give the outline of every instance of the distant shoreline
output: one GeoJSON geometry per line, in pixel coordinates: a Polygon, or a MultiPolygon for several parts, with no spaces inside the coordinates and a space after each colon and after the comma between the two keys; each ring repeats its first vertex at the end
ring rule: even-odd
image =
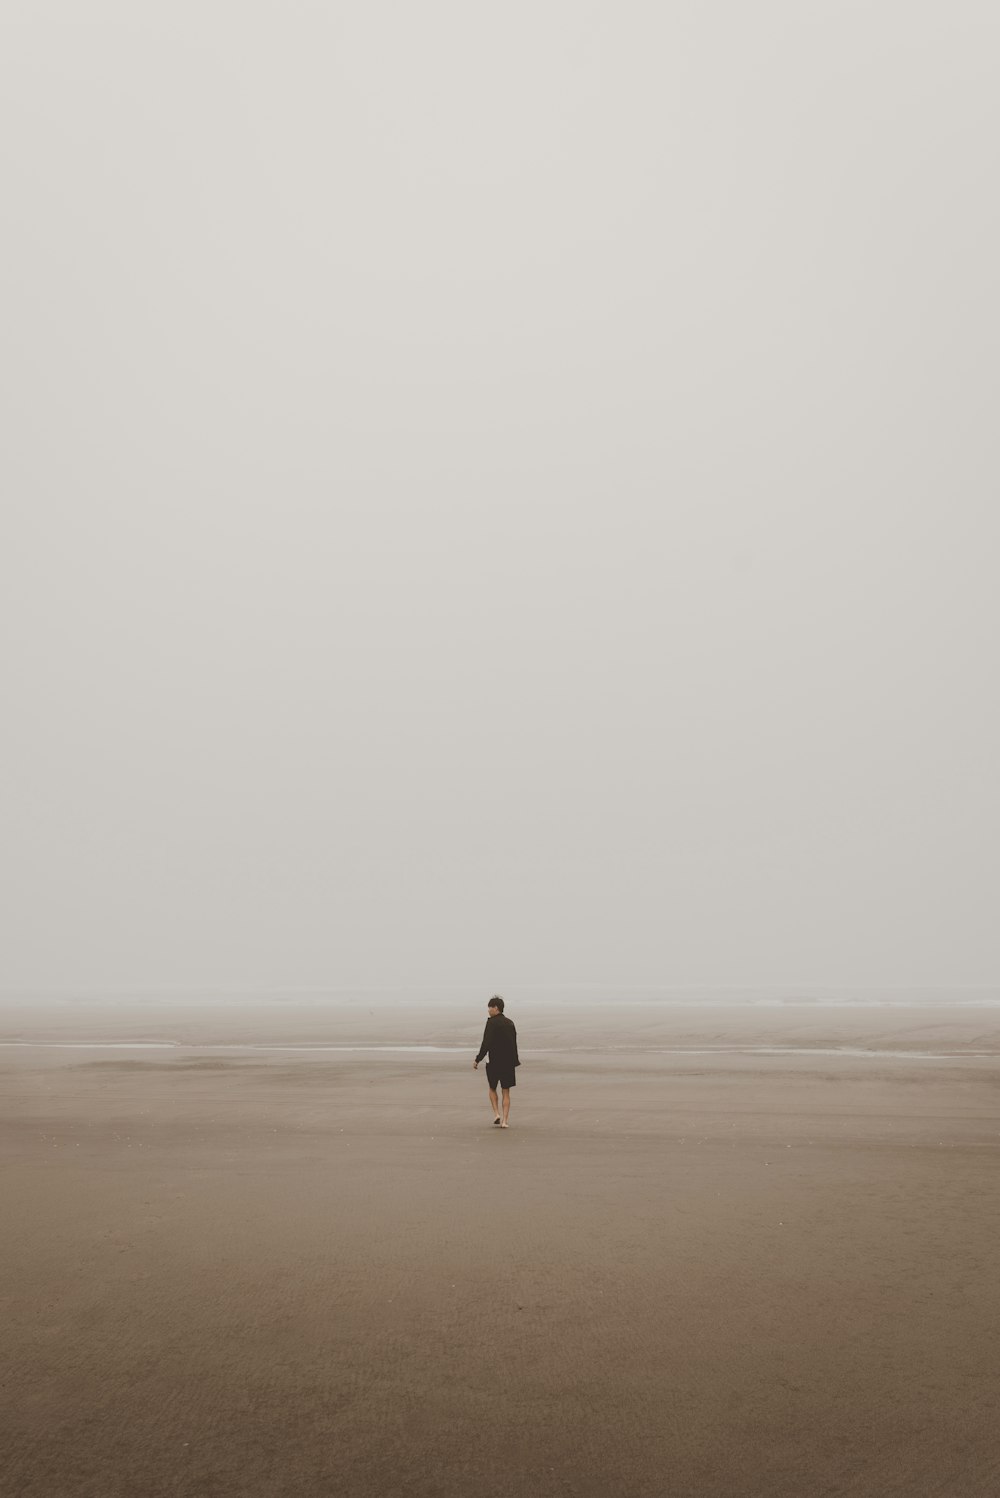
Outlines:
{"type": "MultiPolygon", "coordinates": [[[[1000,1056],[999,1050],[954,1050],[937,1052],[847,1046],[747,1045],[732,1044],[687,1046],[597,1045],[533,1049],[536,1056],[569,1055],[606,1055],[610,1057],[632,1055],[727,1056],[841,1056],[859,1059],[942,1061],[1000,1056]]],[[[0,1049],[117,1050],[198,1053],[211,1052],[263,1054],[274,1053],[321,1054],[325,1053],[465,1055],[470,1046],[441,1046],[426,1044],[372,1043],[368,1044],[290,1043],[206,1043],[166,1041],[105,1040],[101,1041],[43,1041],[17,1039],[0,1041],[0,1049]]]]}

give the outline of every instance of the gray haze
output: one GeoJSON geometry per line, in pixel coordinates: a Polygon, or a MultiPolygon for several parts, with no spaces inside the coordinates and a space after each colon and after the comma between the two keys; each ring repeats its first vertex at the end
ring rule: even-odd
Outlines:
{"type": "Polygon", "coordinates": [[[529,3],[155,4],[5,0],[0,28],[3,482],[2,987],[549,983],[978,985],[996,982],[1000,731],[997,698],[998,9],[991,3],[529,3]]]}

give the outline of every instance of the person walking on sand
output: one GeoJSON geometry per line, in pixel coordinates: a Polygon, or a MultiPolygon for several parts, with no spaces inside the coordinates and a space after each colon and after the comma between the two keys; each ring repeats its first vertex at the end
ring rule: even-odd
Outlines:
{"type": "Polygon", "coordinates": [[[473,1064],[475,1070],[484,1057],[488,1056],[486,1068],[490,1102],[494,1117],[494,1127],[508,1128],[510,1105],[510,1089],[516,1085],[515,1068],[520,1065],[517,1049],[516,1029],[512,1021],[504,1015],[504,999],[495,994],[488,1002],[488,1014],[482,1044],[473,1064]],[[502,1116],[500,1109],[497,1092],[498,1086],[502,1092],[502,1116]]]}

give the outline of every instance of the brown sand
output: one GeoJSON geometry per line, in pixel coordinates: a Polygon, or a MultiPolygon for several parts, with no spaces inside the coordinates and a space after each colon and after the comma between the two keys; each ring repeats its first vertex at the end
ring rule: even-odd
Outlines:
{"type": "Polygon", "coordinates": [[[422,1498],[697,1495],[701,1498],[976,1497],[1000,1493],[1000,1291],[997,1273],[1000,1009],[642,1007],[517,1009],[522,1058],[509,1132],[491,1128],[483,1074],[470,1070],[482,1016],[429,1005],[393,1013],[299,1005],[196,1014],[175,1009],[21,1011],[0,1014],[0,1038],[185,1038],[193,1048],[167,1051],[0,1049],[4,1439],[0,1486],[12,1498],[215,1498],[325,1494],[422,1498]],[[233,1041],[413,1041],[465,1047],[456,1053],[212,1051],[233,1041]],[[808,1053],[848,1045],[924,1053],[918,1057],[808,1053]],[[732,1047],[797,1046],[774,1055],[732,1047]]]}

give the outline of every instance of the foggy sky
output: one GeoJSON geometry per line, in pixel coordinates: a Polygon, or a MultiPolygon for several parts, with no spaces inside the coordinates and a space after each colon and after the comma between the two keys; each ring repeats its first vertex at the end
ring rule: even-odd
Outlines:
{"type": "Polygon", "coordinates": [[[998,10],[989,3],[523,3],[163,4],[6,0],[0,20],[2,518],[2,988],[475,983],[485,991],[532,982],[711,984],[988,984],[1000,981],[997,934],[1000,729],[997,695],[998,10]]]}

